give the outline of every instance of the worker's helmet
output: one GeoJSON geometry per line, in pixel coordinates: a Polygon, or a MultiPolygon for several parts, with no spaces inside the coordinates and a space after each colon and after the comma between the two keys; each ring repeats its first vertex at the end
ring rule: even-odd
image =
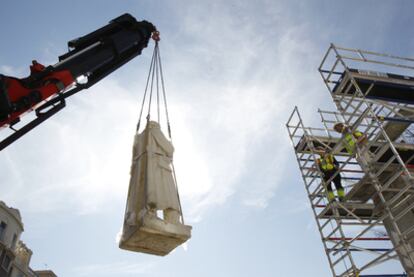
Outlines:
{"type": "Polygon", "coordinates": [[[341,133],[342,133],[344,129],[347,126],[342,122],[338,122],[334,124],[333,128],[336,132],[341,133]]]}
{"type": "Polygon", "coordinates": [[[327,151],[327,149],[326,148],[322,146],[318,146],[317,148],[316,146],[316,152],[322,154],[322,153],[326,153],[327,151]]]}

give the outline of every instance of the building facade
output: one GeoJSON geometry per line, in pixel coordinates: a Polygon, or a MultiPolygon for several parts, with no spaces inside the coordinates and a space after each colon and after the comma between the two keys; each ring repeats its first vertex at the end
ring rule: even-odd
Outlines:
{"type": "Polygon", "coordinates": [[[0,277],[57,277],[53,272],[49,270],[35,271],[30,268],[30,262],[33,252],[19,239],[24,229],[20,212],[16,209],[9,207],[2,201],[0,201],[0,277]]]}

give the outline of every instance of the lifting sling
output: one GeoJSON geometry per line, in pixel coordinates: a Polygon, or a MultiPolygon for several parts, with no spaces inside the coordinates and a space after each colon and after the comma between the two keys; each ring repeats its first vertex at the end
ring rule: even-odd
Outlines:
{"type": "Polygon", "coordinates": [[[160,57],[158,40],[154,39],[156,41],[138,121],[136,134],[134,139],[129,188],[122,234],[119,247],[126,250],[164,256],[191,237],[191,226],[185,225],[179,197],[173,161],[174,148],[171,142],[171,132],[160,57]],[[168,131],[169,139],[162,133],[160,122],[160,85],[161,85],[168,131]],[[156,93],[157,121],[151,119],[151,111],[154,89],[156,93]],[[148,111],[145,128],[140,132],[140,123],[145,104],[148,106],[148,111]],[[147,104],[146,99],[149,85],[150,93],[147,104]],[[159,215],[162,210],[163,216],[159,215]]]}

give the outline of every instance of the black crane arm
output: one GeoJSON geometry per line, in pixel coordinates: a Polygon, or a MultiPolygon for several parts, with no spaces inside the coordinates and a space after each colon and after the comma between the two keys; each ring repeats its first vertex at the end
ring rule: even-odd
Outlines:
{"type": "Polygon", "coordinates": [[[154,25],[146,21],[138,21],[129,14],[124,14],[112,20],[105,26],[84,36],[72,40],[68,42],[69,51],[59,57],[59,63],[45,67],[33,60],[30,76],[21,79],[9,76],[0,75],[0,128],[10,126],[15,132],[0,142],[0,151],[66,106],[64,99],[82,90],[90,87],[141,53],[148,44],[151,37],[158,40],[158,33],[154,25]],[[15,128],[22,115],[35,109],[36,118],[19,129],[15,128]],[[77,81],[84,76],[82,84],[77,81]]]}

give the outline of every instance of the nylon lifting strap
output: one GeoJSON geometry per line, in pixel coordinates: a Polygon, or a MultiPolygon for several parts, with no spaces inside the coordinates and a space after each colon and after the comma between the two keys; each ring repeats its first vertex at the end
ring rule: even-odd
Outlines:
{"type": "Polygon", "coordinates": [[[161,59],[158,41],[156,41],[155,44],[150,66],[149,72],[147,77],[144,95],[141,105],[137,126],[137,130],[139,130],[142,116],[146,102],[148,92],[149,94],[148,98],[148,102],[147,123],[151,118],[152,103],[153,101],[154,88],[155,86],[156,99],[157,117],[157,121],[160,122],[160,86],[161,86],[165,115],[168,130],[168,134],[170,139],[172,138],[171,131],[171,127],[169,117],[168,107],[166,95],[161,59]]]}

